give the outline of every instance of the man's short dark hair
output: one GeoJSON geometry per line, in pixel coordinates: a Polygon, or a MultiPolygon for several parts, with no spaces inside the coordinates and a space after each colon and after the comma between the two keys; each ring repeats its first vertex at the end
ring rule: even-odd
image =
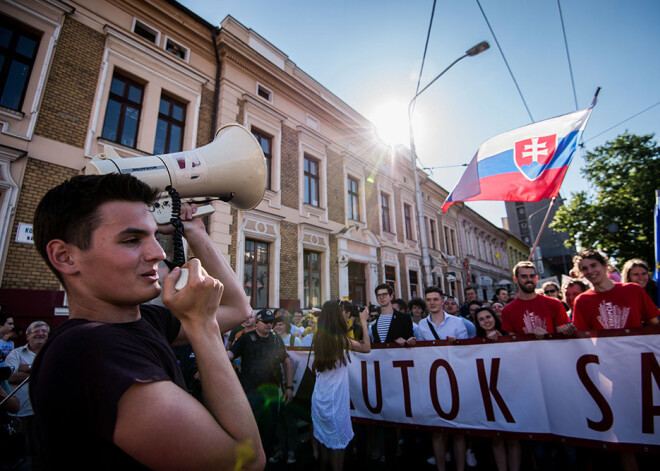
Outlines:
{"type": "Polygon", "coordinates": [[[1,326],[5,325],[8,319],[15,317],[11,314],[6,312],[4,313],[0,313],[0,326],[1,326]]]}
{"type": "Polygon", "coordinates": [[[536,273],[536,268],[533,262],[529,261],[520,261],[514,266],[513,271],[513,276],[517,278],[518,276],[518,272],[520,268],[533,269],[534,269],[535,273],[536,273]]]}
{"type": "Polygon", "coordinates": [[[377,295],[379,290],[381,290],[386,289],[389,295],[393,295],[394,294],[394,290],[393,289],[389,284],[385,283],[380,283],[382,284],[377,285],[374,291],[374,294],[377,295]]]}
{"type": "Polygon", "coordinates": [[[575,279],[573,278],[565,282],[561,289],[563,295],[565,296],[566,289],[572,286],[578,286],[581,291],[582,292],[586,292],[589,288],[586,283],[579,279],[575,279]]]}
{"type": "Polygon", "coordinates": [[[442,297],[444,298],[444,294],[439,287],[435,286],[430,286],[425,289],[424,294],[426,295],[433,292],[437,293],[442,297]]]}
{"type": "Polygon", "coordinates": [[[129,174],[108,174],[106,175],[82,175],[76,176],[49,190],[39,203],[34,215],[34,238],[35,246],[53,273],[63,282],[61,275],[50,262],[47,252],[47,245],[52,240],[58,239],[75,246],[82,250],[90,249],[93,232],[102,222],[98,209],[104,203],[115,201],[142,202],[150,206],[156,199],[159,192],[129,174]]]}
{"type": "Polygon", "coordinates": [[[597,261],[606,267],[608,264],[608,259],[597,250],[593,248],[587,248],[577,253],[573,258],[574,267],[579,271],[579,264],[582,259],[592,259],[597,261]]]}
{"type": "Polygon", "coordinates": [[[471,290],[475,292],[476,295],[476,288],[475,288],[472,286],[467,286],[464,290],[464,295],[466,295],[469,290],[471,290]]]}
{"type": "Polygon", "coordinates": [[[400,298],[395,298],[392,302],[392,304],[396,304],[400,306],[402,308],[402,312],[405,312],[407,309],[407,304],[408,304],[404,299],[400,298]]]}

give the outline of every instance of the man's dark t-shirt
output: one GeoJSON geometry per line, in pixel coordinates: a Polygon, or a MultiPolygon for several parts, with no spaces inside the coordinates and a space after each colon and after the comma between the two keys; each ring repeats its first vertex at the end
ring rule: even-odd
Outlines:
{"type": "Polygon", "coordinates": [[[117,405],[121,397],[135,382],[146,383],[169,380],[186,390],[183,376],[169,344],[174,341],[180,330],[180,322],[164,307],[143,304],[140,308],[142,318],[134,322],[114,324],[95,322],[82,319],[69,319],[53,332],[35,360],[31,377],[30,395],[48,469],[89,469],[128,470],[146,468],[112,443],[117,414],[117,405]]]}
{"type": "Polygon", "coordinates": [[[241,372],[239,377],[245,391],[249,392],[256,389],[261,385],[268,383],[280,385],[282,376],[281,364],[288,356],[285,346],[280,336],[272,332],[268,337],[260,337],[256,332],[252,331],[241,336],[233,343],[230,349],[235,358],[241,357],[241,372]]]}

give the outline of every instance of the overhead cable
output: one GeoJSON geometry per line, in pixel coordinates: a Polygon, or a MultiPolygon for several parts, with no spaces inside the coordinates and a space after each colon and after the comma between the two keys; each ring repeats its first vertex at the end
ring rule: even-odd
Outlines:
{"type": "MultiPolygon", "coordinates": [[[[437,0],[434,0],[433,3],[432,10],[429,23],[423,56],[418,77],[418,80],[416,88],[415,97],[418,95],[426,56],[433,22],[435,9],[437,0]]],[[[412,113],[416,104],[416,99],[415,99],[411,110],[409,114],[409,119],[411,119],[412,113]]],[[[421,161],[415,152],[415,156],[410,156],[421,163],[421,161]]],[[[409,125],[412,126],[412,121],[409,125]]]]}
{"type": "Polygon", "coordinates": [[[493,29],[491,26],[483,8],[482,7],[479,0],[475,0],[479,7],[493,37],[507,68],[515,85],[532,123],[536,122],[535,121],[531,113],[524,97],[521,90],[511,69],[506,58],[497,38],[493,29]]]}
{"type": "Polygon", "coordinates": [[[560,1],[561,0],[557,0],[557,2],[561,23],[563,36],[566,52],[568,63],[571,81],[575,104],[575,109],[577,110],[579,109],[574,78],[571,59],[568,46],[565,27],[563,17],[560,1]]]}
{"type": "Polygon", "coordinates": [[[617,127],[634,118],[655,107],[656,106],[660,105],[660,100],[658,102],[625,119],[605,130],[593,136],[588,139],[584,140],[582,144],[584,144],[617,127]]]}

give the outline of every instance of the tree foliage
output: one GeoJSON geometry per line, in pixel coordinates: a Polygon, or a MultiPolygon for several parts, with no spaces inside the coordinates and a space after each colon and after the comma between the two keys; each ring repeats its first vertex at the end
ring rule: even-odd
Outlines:
{"type": "Polygon", "coordinates": [[[660,148],[653,139],[654,134],[639,136],[626,132],[585,154],[586,166],[580,171],[589,183],[589,188],[572,194],[570,201],[557,211],[550,227],[558,231],[565,231],[570,235],[565,244],[575,246],[577,241],[583,247],[597,247],[621,263],[635,256],[652,263],[654,258],[653,246],[654,234],[653,220],[655,201],[655,190],[660,188],[660,148]]]}

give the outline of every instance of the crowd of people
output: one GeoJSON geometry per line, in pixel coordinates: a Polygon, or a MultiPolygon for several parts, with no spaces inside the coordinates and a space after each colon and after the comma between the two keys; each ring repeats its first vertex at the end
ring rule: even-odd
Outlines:
{"type": "MultiPolygon", "coordinates": [[[[286,347],[311,346],[316,358],[313,367],[318,377],[311,406],[312,439],[316,457],[320,457],[323,470],[327,464],[334,470],[341,469],[345,450],[352,439],[392,468],[403,441],[420,441],[419,435],[389,427],[374,431],[356,423],[355,437],[350,423],[347,367],[352,351],[369,351],[370,344],[391,343],[410,348],[420,341],[444,340],[450,343],[463,339],[482,337],[494,342],[507,335],[533,335],[537,340],[556,333],[571,337],[579,330],[618,329],[657,325],[660,312],[649,294],[656,288],[648,275],[648,267],[640,260],[632,260],[624,265],[622,283],[616,280],[616,273],[605,256],[591,248],[574,255],[574,268],[562,284],[549,280],[539,287],[535,264],[521,261],[513,269],[513,278],[518,291],[511,293],[504,287],[497,288],[491,300],[480,300],[474,287],[465,288],[463,303],[434,286],[426,288],[423,298],[414,298],[408,302],[396,297],[390,284],[379,284],[373,292],[379,308],[364,308],[349,301],[328,301],[319,309],[288,311],[284,309],[263,310],[230,335],[227,344],[230,358],[242,357],[237,367],[241,378],[248,376],[255,360],[241,350],[246,334],[257,337],[267,332],[276,343],[279,354],[270,354],[271,364],[268,379],[281,400],[271,397],[269,419],[280,426],[277,434],[273,425],[262,439],[270,463],[296,461],[297,446],[295,425],[301,416],[291,412],[289,391],[292,387],[289,362],[286,356],[286,347]],[[274,378],[278,373],[285,381],[274,378]]],[[[460,470],[477,465],[471,441],[460,429],[449,432],[430,433],[429,460],[439,471],[447,468],[447,458],[451,457],[453,469],[460,470]]],[[[532,459],[538,469],[554,469],[559,462],[569,469],[578,469],[578,453],[575,447],[538,442],[529,446],[532,459]]],[[[521,470],[521,442],[515,439],[493,438],[491,442],[492,458],[498,471],[521,470]]],[[[618,458],[622,469],[636,469],[635,454],[621,453],[618,458]]],[[[246,378],[243,383],[249,398],[254,386],[246,378]]],[[[264,411],[260,402],[252,406],[256,416],[264,411]]]]}
{"type": "MultiPolygon", "coordinates": [[[[423,299],[397,299],[391,285],[379,284],[373,294],[378,305],[363,307],[349,301],[330,301],[309,310],[263,309],[254,314],[231,267],[210,238],[201,221],[193,219],[194,208],[183,204],[181,212],[187,243],[198,258],[187,261],[188,283],[176,289],[181,269],[175,268],[161,279],[159,264],[166,256],[155,235],[159,230],[149,209],[157,193],[130,175],[77,176],[49,191],[36,209],[34,229],[36,249],[66,288],[70,317],[52,333],[45,322],[37,321],[26,327],[26,344],[16,347],[14,319],[5,312],[0,319],[1,371],[8,374],[0,389],[2,429],[16,440],[0,454],[1,466],[40,469],[42,461],[49,469],[203,469],[262,469],[269,462],[295,464],[300,443],[298,424],[310,423],[308,436],[322,469],[342,470],[347,449],[380,460],[386,468],[395,469],[398,452],[415,444],[440,471],[446,469],[448,455],[456,471],[475,466],[474,438],[457,429],[424,434],[388,427],[367,426],[351,422],[348,367],[356,353],[368,354],[374,344],[390,344],[409,349],[421,341],[444,341],[448,344],[479,336],[496,343],[511,333],[541,340],[549,333],[572,337],[577,331],[632,328],[658,325],[657,289],[643,260],[631,260],[624,265],[622,275],[596,250],[588,249],[576,254],[568,282],[547,282],[539,290],[535,264],[520,261],[514,268],[515,294],[499,287],[491,300],[479,300],[476,289],[467,286],[463,303],[434,286],[426,287],[423,299]],[[310,348],[295,398],[293,364],[288,350],[301,345],[310,348]],[[195,359],[195,374],[186,375],[171,348],[188,345],[187,357],[195,359]],[[202,385],[198,399],[187,393],[193,380],[202,385]],[[147,304],[162,293],[162,305],[147,304]]],[[[522,451],[531,449],[536,469],[554,469],[557,458],[566,469],[579,469],[580,449],[541,442],[525,445],[514,439],[492,438],[490,456],[499,471],[521,469],[522,451]]],[[[636,455],[622,452],[617,456],[622,470],[637,470],[636,455]]]]}

